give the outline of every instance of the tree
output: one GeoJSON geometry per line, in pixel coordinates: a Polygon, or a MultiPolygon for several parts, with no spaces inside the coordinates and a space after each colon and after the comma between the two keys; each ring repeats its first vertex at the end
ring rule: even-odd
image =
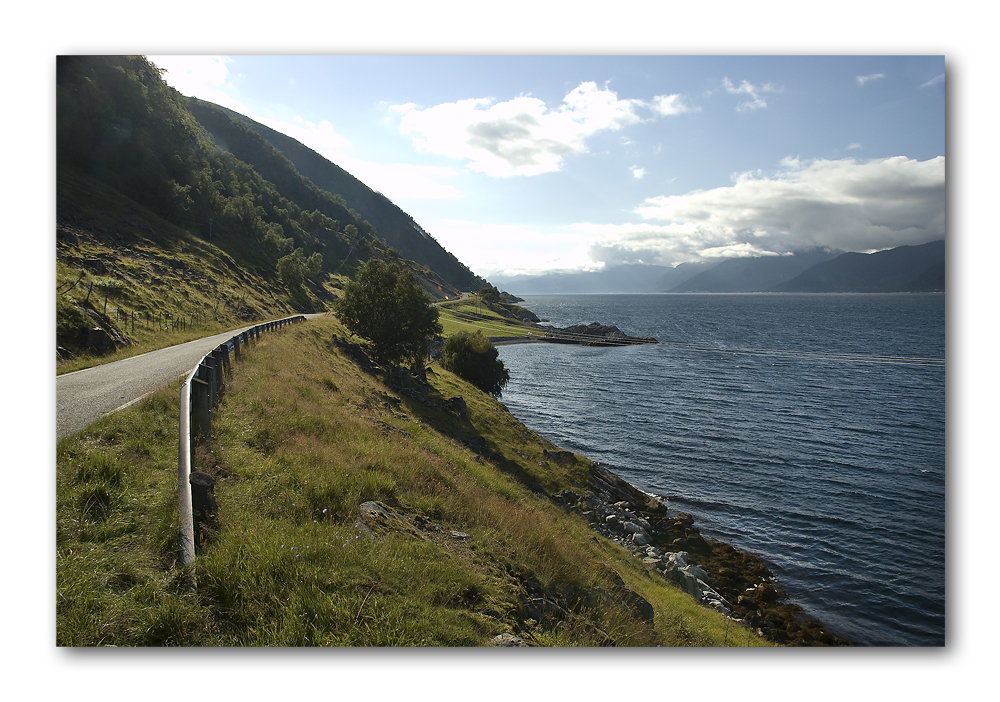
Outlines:
{"type": "Polygon", "coordinates": [[[438,320],[438,310],[432,306],[428,294],[415,283],[412,272],[395,264],[390,264],[372,258],[360,268],[355,279],[346,285],[342,296],[335,305],[335,310],[342,323],[353,333],[370,342],[372,358],[380,365],[392,365],[404,361],[420,361],[425,357],[431,341],[442,333],[442,328],[438,320]]]}
{"type": "Polygon", "coordinates": [[[448,338],[444,344],[442,351],[442,367],[456,374],[496,398],[501,397],[503,388],[509,383],[509,372],[498,357],[498,351],[488,339],[477,329],[474,333],[462,331],[448,338]]]}
{"type": "Polygon", "coordinates": [[[488,283],[487,285],[481,288],[478,292],[480,299],[488,303],[499,303],[501,300],[501,293],[496,287],[488,283]]]}
{"type": "Polygon", "coordinates": [[[277,263],[276,268],[279,278],[290,288],[295,288],[301,285],[306,278],[314,277],[320,272],[322,265],[322,255],[317,252],[306,258],[302,248],[297,248],[291,253],[279,259],[277,263]]]}
{"type": "Polygon", "coordinates": [[[265,234],[263,243],[266,252],[276,259],[280,259],[293,251],[294,245],[294,238],[285,238],[282,226],[277,223],[272,223],[267,226],[267,233],[265,234]]]}

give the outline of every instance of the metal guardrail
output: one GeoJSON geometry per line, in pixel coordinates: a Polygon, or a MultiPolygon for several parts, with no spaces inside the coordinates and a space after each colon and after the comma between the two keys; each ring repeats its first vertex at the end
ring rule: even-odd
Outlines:
{"type": "MultiPolygon", "coordinates": [[[[300,315],[255,325],[221,344],[204,356],[188,375],[181,385],[178,452],[178,499],[180,522],[179,546],[181,567],[187,566],[193,562],[200,545],[195,529],[195,514],[206,511],[208,502],[214,502],[211,477],[192,470],[196,445],[210,440],[212,416],[225,387],[225,380],[232,375],[230,352],[234,354],[236,363],[241,361],[242,350],[253,345],[264,332],[280,328],[294,322],[305,321],[306,317],[300,315]]],[[[192,572],[189,589],[195,589],[196,585],[192,572]]]]}

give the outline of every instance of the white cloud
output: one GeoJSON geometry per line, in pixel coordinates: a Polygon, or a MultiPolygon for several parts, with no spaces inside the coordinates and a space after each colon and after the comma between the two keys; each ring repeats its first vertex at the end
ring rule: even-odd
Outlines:
{"type": "Polygon", "coordinates": [[[699,107],[691,108],[684,103],[684,96],[678,94],[654,96],[651,107],[656,113],[663,116],[670,116],[682,114],[689,112],[697,112],[702,109],[699,107]]]}
{"type": "Polygon", "coordinates": [[[454,200],[465,196],[459,188],[443,181],[459,176],[458,172],[452,168],[433,166],[424,166],[401,163],[382,164],[362,161],[342,156],[336,163],[370,187],[381,192],[393,200],[454,200]]]}
{"type": "Polygon", "coordinates": [[[166,71],[164,78],[169,84],[183,94],[190,96],[198,96],[206,91],[213,91],[225,84],[228,71],[225,58],[220,56],[165,55],[146,56],[153,63],[166,71]]]}
{"type": "Polygon", "coordinates": [[[943,73],[925,83],[920,86],[922,88],[929,87],[935,85],[944,81],[945,79],[945,74],[943,73]]]}
{"type": "Polygon", "coordinates": [[[587,138],[603,131],[612,131],[643,121],[639,109],[652,109],[656,114],[667,115],[688,111],[681,96],[657,96],[651,105],[640,100],[620,99],[614,91],[586,81],[567,94],[559,106],[551,109],[540,99],[523,95],[505,102],[495,102],[493,98],[472,98],[421,109],[412,104],[394,106],[389,109],[401,113],[400,133],[413,135],[413,145],[420,151],[467,161],[469,169],[495,177],[540,174],[559,170],[567,155],[587,153],[587,138]]]}
{"type": "Polygon", "coordinates": [[[634,252],[642,252],[644,262],[668,265],[733,256],[780,255],[817,246],[850,251],[871,251],[941,239],[945,234],[945,158],[939,157],[921,162],[903,156],[869,161],[785,158],[777,172],[769,175],[759,172],[739,174],[732,186],[648,199],[635,211],[645,219],[661,222],[619,225],[577,224],[573,229],[589,236],[591,252],[613,252],[621,262],[634,252]]]}
{"type": "Polygon", "coordinates": [[[881,79],[885,77],[885,73],[879,73],[866,76],[855,76],[859,86],[863,87],[867,82],[878,79],[881,79]]]}
{"type": "Polygon", "coordinates": [[[252,119],[295,139],[345,170],[368,186],[383,193],[392,200],[453,200],[463,197],[463,193],[456,187],[443,181],[458,176],[456,169],[437,166],[426,166],[403,163],[379,163],[361,160],[352,155],[350,142],[334,130],[333,125],[325,120],[316,125],[296,116],[291,122],[265,117],[248,115],[252,119]]]}
{"type": "Polygon", "coordinates": [[[847,148],[850,150],[854,150],[861,149],[862,147],[861,143],[859,142],[853,142],[849,144],[847,148]]]}
{"type": "MultiPolygon", "coordinates": [[[[404,104],[398,105],[393,105],[387,106],[387,109],[394,112],[405,113],[411,110],[416,109],[419,107],[416,103],[409,102],[404,104]]],[[[384,105],[384,102],[380,102],[379,105],[384,105]]]]}
{"type": "Polygon", "coordinates": [[[728,93],[737,95],[744,94],[748,96],[750,100],[739,103],[736,108],[737,111],[753,111],[767,107],[767,103],[760,93],[781,92],[781,89],[769,82],[759,87],[744,80],[736,87],[727,77],[723,77],[723,86],[728,93]]]}
{"type": "Polygon", "coordinates": [[[635,179],[642,179],[647,173],[646,169],[636,166],[632,166],[631,171],[635,179]]]}
{"type": "Polygon", "coordinates": [[[350,147],[350,142],[334,130],[333,126],[329,121],[323,120],[318,125],[305,120],[297,116],[290,122],[273,118],[248,115],[251,119],[282,133],[308,146],[330,160],[335,161],[332,156],[339,158],[341,153],[350,147]]]}
{"type": "Polygon", "coordinates": [[[223,106],[246,115],[249,109],[225,91],[233,89],[233,84],[228,81],[229,76],[227,64],[231,59],[220,56],[179,55],[158,55],[146,57],[157,66],[167,70],[163,77],[166,82],[185,96],[194,97],[223,106]]]}

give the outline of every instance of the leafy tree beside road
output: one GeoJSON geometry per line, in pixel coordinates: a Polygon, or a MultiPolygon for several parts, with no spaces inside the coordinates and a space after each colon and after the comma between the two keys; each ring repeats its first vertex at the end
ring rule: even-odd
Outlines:
{"type": "Polygon", "coordinates": [[[372,258],[360,268],[354,280],[346,285],[342,296],[335,305],[335,311],[342,323],[353,333],[369,342],[373,360],[384,367],[407,361],[419,361],[424,358],[432,341],[441,334],[442,328],[438,320],[438,310],[432,306],[429,296],[414,280],[412,272],[395,264],[391,264],[372,258]]]}

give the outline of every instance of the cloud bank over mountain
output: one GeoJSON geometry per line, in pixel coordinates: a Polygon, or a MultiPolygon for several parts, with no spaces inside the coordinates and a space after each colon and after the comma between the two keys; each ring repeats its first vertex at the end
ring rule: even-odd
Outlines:
{"type": "Polygon", "coordinates": [[[603,225],[591,223],[575,224],[574,230],[593,236],[589,244],[590,258],[612,264],[640,262],[665,265],[724,258],[781,255],[816,247],[853,251],[872,251],[942,239],[945,235],[945,157],[938,157],[921,162],[904,156],[866,161],[785,158],[777,172],[766,174],[759,170],[735,175],[733,185],[679,195],[650,197],[634,209],[647,223],[603,225]]]}

